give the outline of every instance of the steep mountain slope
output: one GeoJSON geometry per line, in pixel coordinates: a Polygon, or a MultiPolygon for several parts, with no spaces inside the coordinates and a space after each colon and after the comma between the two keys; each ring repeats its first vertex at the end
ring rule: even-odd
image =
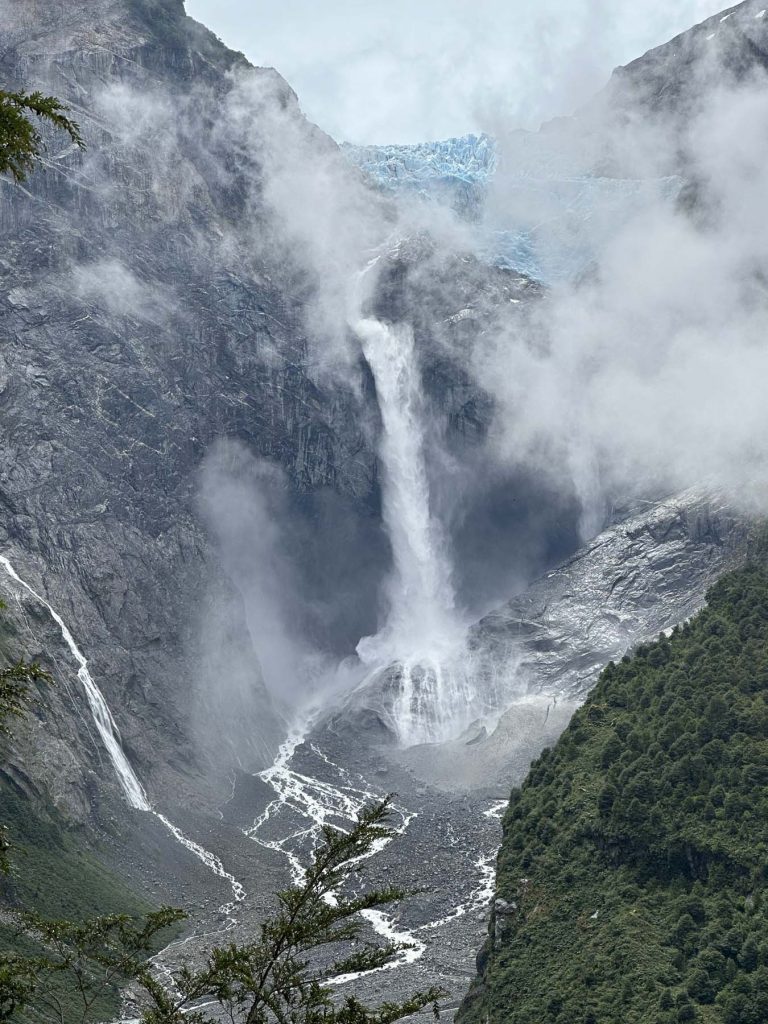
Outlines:
{"type": "MultiPolygon", "coordinates": [[[[377,626],[379,585],[391,555],[379,524],[378,415],[369,372],[354,345],[348,346],[344,289],[397,222],[395,210],[364,185],[328,138],[304,120],[292,91],[272,69],[253,69],[188,17],[177,0],[96,0],[63,6],[50,0],[25,0],[4,12],[0,73],[9,86],[47,89],[71,104],[89,145],[84,156],[51,137],[44,169],[21,188],[0,185],[0,223],[3,232],[0,484],[0,542],[20,576],[63,617],[87,657],[120,726],[125,749],[150,790],[196,803],[209,788],[224,795],[233,762],[263,767],[282,735],[283,696],[295,683],[281,677],[268,695],[257,664],[266,654],[264,594],[251,583],[283,566],[290,584],[270,588],[291,631],[323,654],[344,655],[377,626]],[[267,552],[254,541],[275,534],[257,522],[260,499],[267,517],[287,524],[267,552]],[[323,208],[330,220],[316,228],[305,212],[323,208]],[[234,539],[224,555],[215,543],[222,529],[234,539]],[[305,264],[301,256],[314,244],[325,246],[305,264]]],[[[457,545],[496,515],[494,542],[534,554],[525,570],[535,572],[576,545],[574,502],[519,476],[482,474],[480,450],[490,417],[489,403],[459,363],[498,311],[539,294],[525,280],[418,242],[384,274],[376,303],[378,315],[413,320],[423,358],[423,379],[457,468],[482,483],[457,530],[457,545]],[[513,495],[522,514],[506,525],[494,510],[513,495]],[[558,524],[551,537],[526,510],[548,509],[558,524]]],[[[44,783],[81,814],[87,774],[101,757],[64,692],[56,691],[34,761],[44,783]]],[[[46,610],[0,571],[0,581],[21,632],[30,614],[59,642],[46,610]]],[[[488,604],[488,583],[476,570],[467,600],[488,604]]],[[[498,553],[490,542],[470,563],[499,567],[498,553]]]]}
{"type": "MultiPolygon", "coordinates": [[[[234,439],[284,472],[289,514],[304,538],[292,565],[308,601],[289,612],[324,648],[345,653],[376,626],[376,584],[387,571],[389,553],[378,522],[379,486],[374,437],[377,414],[366,370],[358,361],[330,379],[317,360],[327,333],[312,334],[311,304],[324,285],[298,265],[270,190],[277,147],[282,176],[297,182],[311,155],[345,182],[350,173],[330,140],[303,120],[291,89],[272,70],[254,69],[189,19],[175,0],[94,0],[70,6],[26,0],[9,9],[3,23],[2,74],[9,85],[47,88],[71,103],[90,143],[85,158],[53,138],[45,170],[21,190],[4,185],[3,411],[7,427],[0,455],[3,540],[19,572],[75,629],[118,719],[127,749],[151,787],[192,795],[202,786],[208,760],[221,761],[224,746],[263,765],[282,728],[261,681],[248,631],[255,623],[221,568],[195,501],[202,461],[216,439],[234,439]],[[262,722],[257,732],[241,726],[252,714],[262,722]],[[370,585],[348,584],[363,567],[370,585]]],[[[537,552],[524,571],[533,573],[575,547],[577,511],[571,498],[517,474],[484,473],[480,447],[493,415],[488,397],[478,392],[461,361],[496,315],[514,303],[538,298],[523,279],[465,260],[446,261],[427,252],[395,260],[378,298],[378,315],[413,320],[425,359],[424,385],[446,428],[447,445],[474,504],[450,525],[472,606],[500,598],[501,579],[488,588],[487,579],[529,550],[537,552]],[[509,546],[509,557],[497,558],[498,543],[509,546]]],[[[51,787],[72,772],[90,741],[58,695],[52,728],[61,733],[38,761],[51,787]]],[[[359,202],[382,214],[381,199],[363,189],[359,202]]],[[[73,809],[85,784],[82,776],[70,785],[73,809]]],[[[436,460],[434,480],[446,477],[436,460]]]]}
{"type": "Polygon", "coordinates": [[[528,587],[526,591],[480,621],[474,630],[473,645],[498,662],[522,656],[517,666],[532,691],[561,692],[577,697],[587,693],[602,666],[631,646],[639,635],[654,637],[673,618],[680,622],[702,607],[706,592],[720,574],[743,560],[750,518],[734,510],[722,496],[694,489],[648,506],[615,513],[616,522],[568,560],[528,587]]]}
{"type": "Polygon", "coordinates": [[[505,819],[489,939],[478,961],[480,976],[465,1003],[459,1019],[535,1024],[583,1021],[622,1024],[696,1020],[732,1024],[758,1024],[768,1013],[768,976],[765,945],[766,779],[768,760],[768,574],[764,559],[724,577],[708,594],[708,608],[687,624],[608,667],[556,746],[535,762],[522,789],[513,793],[505,819]]]}
{"type": "MultiPolygon", "coordinates": [[[[754,948],[760,942],[763,828],[759,812],[765,756],[761,687],[764,656],[765,571],[762,566],[728,578],[711,593],[714,609],[669,639],[639,650],[636,660],[607,672],[560,742],[535,769],[507,813],[489,941],[478,960],[479,976],[459,1016],[464,1020],[543,1021],[761,1021],[766,1017],[764,967],[754,948]],[[720,715],[720,698],[733,709],[715,737],[713,718],[720,715]],[[731,647],[719,646],[720,615],[731,647]],[[707,762],[695,753],[716,738],[707,762]],[[707,804],[712,787],[723,804],[707,804]],[[602,746],[615,727],[610,753],[602,746]]],[[[542,153],[567,149],[590,174],[676,173],[689,178],[680,203],[705,224],[718,213],[708,205],[707,181],[691,175],[689,144],[708,140],[709,114],[738,94],[759,97],[765,93],[766,13],[761,4],[746,3],[721,14],[617,72],[604,92],[574,119],[548,125],[541,140],[542,153]]],[[[623,591],[645,576],[634,571],[630,545],[624,571],[611,572],[597,608],[592,602],[600,577],[580,573],[578,558],[523,596],[485,621],[504,646],[506,634],[536,684],[553,676],[587,688],[596,664],[570,658],[570,638],[592,637],[596,647],[621,632],[623,591]],[[583,594],[596,615],[578,612],[583,594]]],[[[670,581],[662,556],[646,596],[663,610],[670,581]]],[[[447,777],[454,766],[446,758],[442,771],[447,777]]],[[[764,264],[755,259],[755,273],[764,273],[764,264]]]]}
{"type": "Polygon", "coordinates": [[[747,1],[726,9],[615,71],[606,89],[595,102],[599,104],[607,98],[620,105],[628,101],[648,114],[670,116],[678,120],[689,116],[699,108],[709,89],[726,87],[743,82],[768,69],[768,28],[766,8],[756,0],[747,1]]]}
{"type": "Polygon", "coordinates": [[[756,0],[747,0],[706,20],[615,71],[605,88],[571,118],[560,118],[543,127],[546,134],[570,140],[570,148],[582,161],[608,175],[680,174],[688,178],[692,126],[706,132],[713,101],[731,91],[763,84],[768,63],[768,23],[765,5],[756,0]]]}
{"type": "MultiPolygon", "coordinates": [[[[373,460],[360,453],[360,435],[341,393],[326,402],[301,366],[307,343],[298,326],[300,299],[289,285],[273,283],[278,257],[255,251],[235,228],[260,181],[252,157],[236,155],[237,141],[217,138],[216,127],[234,83],[227,74],[245,63],[184,15],[182,4],[132,2],[68,4],[20,3],[4,18],[1,74],[7,84],[46,88],[72,104],[89,144],[85,158],[52,140],[45,170],[20,190],[3,183],[2,411],[4,426],[0,478],[3,542],[22,574],[71,622],[115,707],[127,745],[146,777],[171,761],[177,778],[193,768],[179,760],[177,737],[192,735],[199,699],[214,679],[204,665],[205,644],[219,652],[226,642],[206,613],[213,591],[223,591],[238,636],[247,635],[237,597],[218,571],[193,501],[202,453],[215,437],[235,437],[284,464],[289,474],[308,485],[330,485],[363,503],[372,494],[373,460]]],[[[302,122],[291,92],[274,72],[245,69],[269,108],[293,105],[300,130],[326,148],[332,144],[302,122]]],[[[246,686],[262,730],[252,737],[251,756],[262,762],[278,731],[256,670],[246,686]]],[[[63,767],[51,748],[46,754],[50,781],[63,767]]],[[[65,729],[72,720],[65,710],[53,716],[53,728],[65,729]]],[[[88,737],[67,736],[64,743],[88,750],[88,737]]],[[[254,208],[254,227],[268,216],[254,208]]]]}

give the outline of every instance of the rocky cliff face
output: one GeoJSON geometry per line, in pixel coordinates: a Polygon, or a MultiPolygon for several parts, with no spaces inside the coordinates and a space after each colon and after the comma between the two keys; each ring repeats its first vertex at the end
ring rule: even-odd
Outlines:
{"type": "MultiPolygon", "coordinates": [[[[329,138],[305,120],[288,85],[272,69],[255,69],[185,14],[174,0],[97,0],[64,6],[26,0],[3,9],[1,73],[6,86],[50,91],[69,104],[87,139],[85,155],[51,136],[43,168],[21,187],[0,182],[0,225],[4,240],[0,272],[0,415],[0,544],[18,572],[66,620],[114,712],[127,754],[151,792],[194,803],[235,761],[261,768],[281,735],[281,693],[266,693],[253,642],[265,610],[245,592],[242,576],[263,576],[272,570],[253,553],[263,529],[247,508],[254,479],[291,530],[275,542],[302,599],[282,611],[285,619],[320,651],[346,655],[378,622],[377,588],[391,557],[380,526],[376,441],[378,414],[370,374],[348,338],[339,282],[359,267],[348,254],[381,239],[381,224],[398,231],[395,211],[363,183],[329,138]],[[298,253],[316,243],[310,216],[321,208],[333,222],[332,192],[310,193],[323,174],[340,183],[362,226],[360,238],[331,237],[335,246],[303,262],[298,253]],[[216,529],[223,519],[237,520],[238,544],[222,553],[216,529]]],[[[480,609],[501,594],[499,544],[508,564],[530,549],[529,572],[575,546],[577,509],[533,481],[484,473],[481,450],[493,409],[461,363],[494,317],[541,294],[527,279],[445,251],[422,235],[392,253],[372,306],[378,316],[414,322],[426,390],[440,426],[435,445],[434,481],[445,479],[441,453],[448,451],[455,474],[476,481],[474,503],[452,527],[464,560],[468,600],[480,609]],[[550,538],[534,511],[545,507],[556,524],[550,538]]],[[[47,651],[70,686],[48,695],[49,717],[35,748],[18,763],[81,815],[89,771],[113,784],[87,722],[71,659],[45,609],[0,572],[22,649],[47,651]],[[25,623],[31,616],[40,625],[34,642],[25,623]]]]}
{"type": "Polygon", "coordinates": [[[609,97],[615,102],[632,104],[655,116],[669,116],[682,119],[697,111],[710,88],[737,85],[768,69],[768,26],[765,7],[756,0],[747,1],[724,10],[615,71],[603,95],[598,98],[598,103],[609,97]]]}
{"type": "MultiPolygon", "coordinates": [[[[329,152],[333,143],[303,121],[290,88],[273,71],[253,69],[183,13],[183,4],[120,1],[65,5],[25,2],[4,8],[1,73],[6,86],[46,89],[70,103],[89,144],[84,157],[52,138],[43,169],[20,189],[3,182],[0,209],[3,236],[0,363],[2,544],[21,574],[60,611],[86,652],[117,717],[127,749],[151,788],[194,776],[196,718],[220,671],[215,657],[236,638],[240,663],[250,666],[233,719],[219,706],[221,736],[248,706],[258,726],[252,733],[251,756],[258,765],[278,735],[236,595],[223,577],[194,504],[201,460],[214,439],[236,439],[254,453],[281,465],[298,495],[328,488],[341,506],[353,506],[364,527],[376,510],[375,464],[352,390],[323,391],[307,369],[306,282],[297,280],[279,247],[263,242],[273,229],[260,192],[259,156],[247,143],[254,124],[233,127],[232,99],[240,74],[255,97],[251,113],[256,123],[268,121],[275,109],[294,121],[307,144],[329,152]]],[[[69,698],[57,690],[48,729],[39,738],[45,778],[51,783],[73,759],[93,768],[99,758],[79,719],[64,708],[69,698]]]]}
{"type": "Polygon", "coordinates": [[[542,127],[541,143],[544,153],[552,154],[565,147],[579,166],[612,178],[653,175],[681,175],[688,180],[691,167],[691,126],[705,132],[712,112],[712,99],[732,90],[759,84],[768,66],[768,16],[761,0],[746,0],[741,4],[728,8],[623,66],[615,69],[606,87],[572,117],[557,118],[542,127]]]}
{"type": "Polygon", "coordinates": [[[530,692],[560,693],[575,698],[584,696],[600,669],[643,636],[649,638],[667,628],[671,617],[676,622],[686,619],[701,607],[707,590],[722,572],[743,558],[749,520],[732,510],[724,499],[693,490],[648,507],[618,514],[616,523],[505,606],[482,620],[474,630],[471,643],[477,649],[490,649],[499,661],[513,659],[530,692]]]}

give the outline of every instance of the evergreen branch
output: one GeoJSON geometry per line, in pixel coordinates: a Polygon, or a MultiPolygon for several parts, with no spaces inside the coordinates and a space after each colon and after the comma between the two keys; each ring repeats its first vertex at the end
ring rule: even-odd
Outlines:
{"type": "Polygon", "coordinates": [[[37,91],[29,94],[0,90],[0,173],[10,173],[16,182],[23,181],[39,160],[45,148],[43,138],[36,121],[46,122],[56,130],[65,132],[76,147],[83,150],[85,146],[79,125],[67,116],[68,108],[60,100],[37,91]]]}

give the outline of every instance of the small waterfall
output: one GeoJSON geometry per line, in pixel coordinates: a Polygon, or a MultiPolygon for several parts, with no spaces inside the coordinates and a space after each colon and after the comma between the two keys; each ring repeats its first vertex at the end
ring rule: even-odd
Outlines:
{"type": "Polygon", "coordinates": [[[86,695],[94,723],[115,770],[121,788],[129,805],[137,810],[150,811],[151,807],[143,787],[129,763],[122,748],[117,726],[100,690],[93,680],[87,666],[87,661],[76,644],[70,631],[62,619],[49,603],[18,575],[6,556],[0,556],[0,562],[10,577],[22,586],[41,604],[45,607],[60,629],[63,638],[79,667],[77,674],[86,695]]]}
{"type": "MultiPolygon", "coordinates": [[[[242,901],[246,895],[242,886],[224,867],[220,859],[186,836],[164,815],[152,807],[141,783],[123,751],[118,728],[102,693],[90,674],[87,661],[77,645],[71,632],[61,617],[50,604],[25,581],[18,574],[6,556],[0,556],[0,563],[10,577],[22,587],[37,601],[45,607],[60,629],[62,637],[79,667],[77,674],[84,690],[95,726],[111,761],[127,803],[134,809],[150,813],[168,829],[174,839],[205,864],[210,871],[227,882],[231,887],[235,903],[242,901]]],[[[227,904],[223,910],[230,910],[233,904],[227,904]]]]}
{"type": "Polygon", "coordinates": [[[394,567],[387,585],[389,612],[386,624],[377,635],[360,640],[357,650],[361,659],[377,675],[386,670],[399,688],[391,710],[400,742],[405,745],[443,741],[457,736],[482,712],[465,657],[465,628],[455,608],[448,543],[439,521],[432,515],[425,454],[424,416],[419,369],[412,329],[406,325],[390,325],[374,319],[360,319],[353,325],[375,380],[383,428],[379,450],[383,473],[383,516],[392,547],[394,567]]]}

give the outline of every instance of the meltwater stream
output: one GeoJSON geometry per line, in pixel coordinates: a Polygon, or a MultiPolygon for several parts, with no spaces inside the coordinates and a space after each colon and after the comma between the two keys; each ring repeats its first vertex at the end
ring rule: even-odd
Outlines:
{"type": "MultiPolygon", "coordinates": [[[[272,766],[258,774],[276,794],[245,834],[256,843],[287,858],[293,884],[301,884],[304,877],[304,864],[320,839],[322,828],[329,825],[341,831],[347,831],[365,807],[381,800],[383,796],[368,789],[362,777],[354,778],[347,770],[333,762],[315,745],[310,746],[311,753],[335,779],[335,785],[297,770],[293,763],[297,750],[304,742],[313,722],[311,716],[294,727],[280,749],[272,766]]],[[[397,927],[391,917],[382,911],[368,910],[360,912],[376,933],[388,941],[408,944],[396,958],[374,972],[363,972],[336,977],[332,983],[337,986],[354,981],[364,974],[393,969],[414,962],[423,954],[426,945],[412,933],[397,927]]],[[[372,857],[381,852],[395,836],[404,834],[415,814],[397,805],[392,805],[392,837],[377,840],[367,857],[372,857]]]]}
{"type": "MultiPolygon", "coordinates": [[[[294,884],[302,882],[305,867],[325,825],[347,831],[365,806],[382,799],[383,794],[363,776],[334,761],[312,740],[314,717],[308,714],[298,723],[280,749],[273,765],[257,776],[271,788],[273,797],[245,834],[262,847],[286,857],[294,884]]],[[[462,866],[461,880],[431,877],[421,896],[432,910],[415,914],[420,923],[403,923],[398,915],[383,911],[363,911],[362,916],[381,939],[407,945],[388,965],[375,970],[345,975],[332,980],[334,985],[346,985],[385,971],[409,968],[421,961],[422,974],[410,975],[415,984],[422,984],[425,976],[440,983],[446,979],[445,952],[460,934],[469,934],[486,915],[494,891],[496,854],[498,850],[500,817],[508,801],[494,801],[482,810],[482,802],[473,809],[487,824],[478,828],[476,821],[470,828],[472,847],[456,846],[456,860],[449,854],[452,869],[462,866]],[[446,909],[443,897],[446,885],[456,898],[446,909]]],[[[444,851],[434,860],[434,870],[439,873],[446,857],[445,849],[468,841],[464,831],[453,837],[449,826],[435,830],[434,807],[420,805],[417,812],[397,801],[392,807],[392,837],[378,841],[368,856],[375,857],[384,854],[384,872],[399,863],[383,852],[392,840],[403,844],[405,857],[413,857],[423,846],[425,834],[444,851]]]]}
{"type": "Polygon", "coordinates": [[[227,904],[220,910],[225,914],[230,912],[234,904],[242,901],[245,897],[244,887],[224,867],[220,859],[188,837],[164,815],[152,807],[143,786],[130,764],[123,750],[117,726],[102,693],[90,674],[87,661],[76,643],[70,630],[55,609],[20,576],[6,556],[0,556],[0,563],[10,577],[23,588],[37,601],[45,607],[60,629],[63,638],[78,666],[78,678],[83,687],[94,723],[114,769],[126,800],[131,808],[153,814],[180,844],[200,860],[213,873],[230,884],[233,896],[233,903],[227,904]]]}
{"type": "MultiPolygon", "coordinates": [[[[314,718],[309,714],[297,724],[281,747],[272,766],[258,774],[270,787],[275,795],[245,834],[256,843],[287,858],[293,883],[300,884],[304,877],[304,868],[321,835],[322,828],[328,825],[343,831],[348,830],[365,807],[380,801],[384,794],[376,791],[366,779],[332,760],[310,739],[314,718]]],[[[468,876],[464,897],[444,916],[436,916],[421,924],[406,927],[386,911],[368,910],[360,913],[376,934],[388,942],[403,943],[406,947],[387,965],[370,971],[348,974],[333,979],[332,985],[346,985],[363,977],[415,964],[431,950],[432,957],[440,946],[442,929],[469,915],[485,914],[493,894],[498,840],[492,827],[488,832],[488,845],[470,864],[475,873],[475,883],[468,876]]],[[[392,805],[391,836],[377,841],[367,857],[371,858],[381,854],[392,840],[403,840],[421,814],[397,802],[392,805]]],[[[494,823],[500,819],[506,800],[491,805],[482,815],[494,823]]]]}

